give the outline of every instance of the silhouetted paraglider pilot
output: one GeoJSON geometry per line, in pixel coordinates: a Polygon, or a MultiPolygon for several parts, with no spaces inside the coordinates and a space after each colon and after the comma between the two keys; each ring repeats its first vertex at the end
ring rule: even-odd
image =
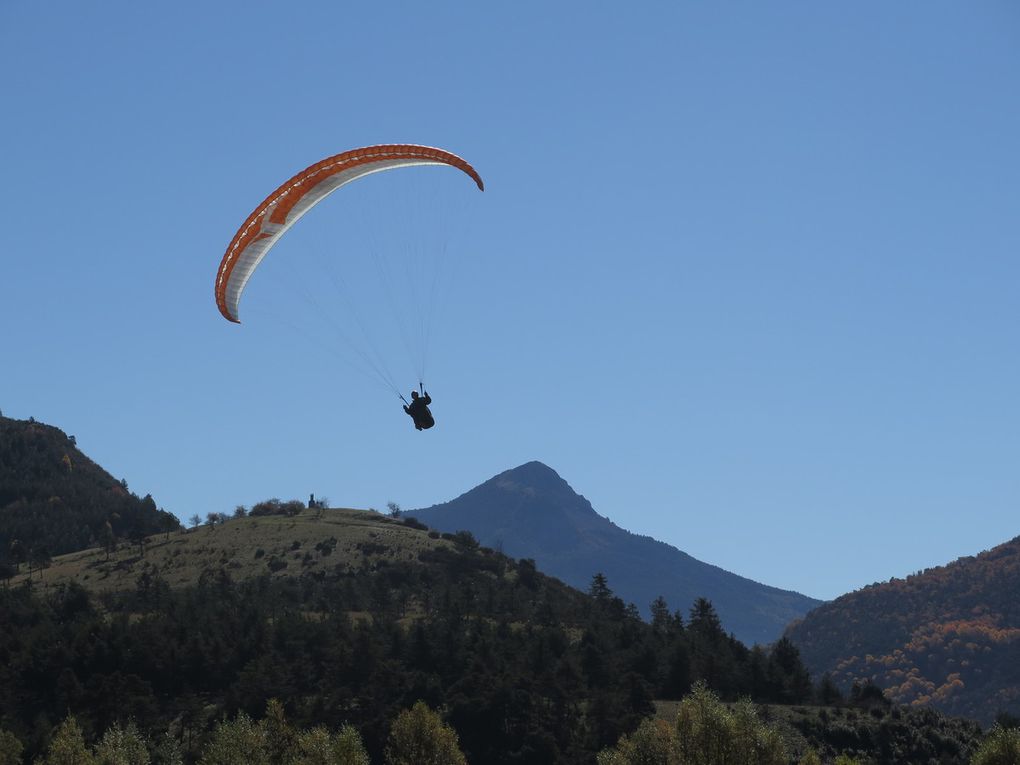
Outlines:
{"type": "Polygon", "coordinates": [[[415,427],[419,431],[433,427],[435,423],[434,419],[428,407],[432,401],[428,393],[422,389],[422,394],[420,397],[418,391],[412,391],[411,394],[412,401],[404,406],[404,411],[413,419],[415,427]]]}

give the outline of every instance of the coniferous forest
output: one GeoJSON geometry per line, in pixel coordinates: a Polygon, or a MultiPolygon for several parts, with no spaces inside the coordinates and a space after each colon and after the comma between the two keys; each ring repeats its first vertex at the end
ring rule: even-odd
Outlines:
{"type": "Polygon", "coordinates": [[[17,737],[29,759],[45,751],[62,720],[72,713],[86,740],[97,741],[113,727],[133,724],[155,741],[168,731],[186,760],[196,760],[215,737],[218,724],[241,715],[257,720],[270,699],[278,699],[292,724],[300,729],[354,727],[372,762],[383,762],[394,719],[420,701],[443,714],[468,762],[588,763],[656,713],[656,701],[681,698],[701,685],[731,703],[747,696],[767,710],[782,705],[845,702],[844,713],[818,729],[820,717],[799,721],[800,733],[819,751],[877,751],[883,746],[913,746],[931,756],[964,763],[981,734],[976,725],[949,721],[929,710],[927,720],[902,718],[874,687],[845,700],[830,686],[812,684],[792,644],[782,640],[770,650],[749,649],[725,634],[710,603],[699,600],[684,617],[657,601],[651,625],[613,595],[608,583],[596,574],[588,595],[571,590],[537,572],[529,561],[516,561],[475,545],[462,535],[455,546],[411,564],[375,565],[374,570],[233,581],[225,569],[205,572],[195,586],[172,590],[155,570],[144,570],[133,592],[96,595],[73,583],[47,588],[25,584],[0,591],[0,727],[17,737]],[[870,733],[863,724],[870,718],[883,726],[870,733]]]}
{"type": "Polygon", "coordinates": [[[650,626],[614,596],[602,577],[595,577],[589,598],[537,573],[529,561],[514,561],[488,550],[465,545],[414,564],[384,566],[373,572],[232,581],[225,569],[207,572],[194,587],[172,591],[155,570],[142,575],[134,592],[97,597],[73,583],[42,594],[25,585],[0,593],[0,721],[24,742],[29,755],[39,753],[52,728],[71,710],[87,735],[95,735],[130,717],[143,729],[166,728],[176,720],[189,740],[200,737],[219,715],[261,714],[268,698],[279,698],[296,725],[355,725],[371,755],[380,758],[391,718],[419,700],[444,709],[472,762],[586,762],[654,711],[653,698],[678,698],[700,679],[729,699],[748,694],[763,701],[809,701],[814,691],[794,649],[784,642],[770,653],[749,650],[726,635],[708,602],[700,601],[685,620],[659,602],[656,620],[650,626]]]}

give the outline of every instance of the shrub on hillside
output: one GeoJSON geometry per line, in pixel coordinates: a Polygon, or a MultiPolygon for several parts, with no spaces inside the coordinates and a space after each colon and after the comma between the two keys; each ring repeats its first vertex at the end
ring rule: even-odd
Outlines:
{"type": "Polygon", "coordinates": [[[273,498],[256,504],[250,509],[249,516],[260,516],[279,515],[292,516],[296,515],[305,509],[304,503],[294,500],[284,502],[277,498],[273,498]]]}

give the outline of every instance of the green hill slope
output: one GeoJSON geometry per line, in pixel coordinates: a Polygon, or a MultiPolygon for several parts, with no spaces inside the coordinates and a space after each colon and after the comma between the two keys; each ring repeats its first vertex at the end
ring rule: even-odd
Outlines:
{"type": "Polygon", "coordinates": [[[10,581],[15,585],[29,579],[48,588],[75,582],[94,593],[133,591],[142,572],[155,571],[172,589],[196,585],[206,571],[223,569],[237,582],[264,575],[275,578],[300,576],[326,570],[348,572],[374,571],[379,565],[417,561],[422,552],[451,547],[453,542],[435,537],[374,512],[348,509],[306,510],[294,516],[280,515],[251,516],[191,529],[153,535],[137,543],[122,542],[111,551],[96,547],[53,558],[49,567],[29,574],[26,570],[10,581]]]}
{"type": "Polygon", "coordinates": [[[446,537],[365,511],[328,511],[234,519],[213,527],[154,537],[147,546],[124,545],[109,557],[100,549],[57,557],[50,568],[0,592],[0,727],[14,731],[32,753],[41,750],[48,729],[71,710],[91,735],[130,715],[145,730],[175,729],[187,740],[199,741],[218,716],[242,710],[260,715],[269,696],[281,699],[295,722],[304,726],[354,722],[378,762],[390,720],[419,699],[446,708],[473,762],[590,762],[597,751],[650,712],[657,660],[638,671],[652,631],[613,599],[600,603],[536,571],[534,566],[479,547],[469,535],[446,537]]]}

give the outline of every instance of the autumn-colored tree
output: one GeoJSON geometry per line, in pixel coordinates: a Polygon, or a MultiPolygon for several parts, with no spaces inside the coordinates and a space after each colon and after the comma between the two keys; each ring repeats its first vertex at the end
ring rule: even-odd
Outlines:
{"type": "Polygon", "coordinates": [[[287,721],[283,706],[276,698],[268,700],[265,716],[258,725],[262,728],[270,760],[273,765],[284,765],[288,760],[290,751],[295,745],[298,734],[287,721]]]}
{"type": "Polygon", "coordinates": [[[460,749],[456,732],[422,701],[417,701],[411,709],[402,711],[393,724],[386,748],[385,759],[387,765],[466,765],[466,760],[460,749]]]}
{"type": "Polygon", "coordinates": [[[730,707],[733,722],[735,757],[730,762],[746,765],[781,765],[789,761],[784,741],[777,729],[762,722],[758,716],[757,708],[750,700],[745,698],[730,707]]]}
{"type": "Polygon", "coordinates": [[[183,755],[181,749],[181,743],[171,732],[167,731],[158,741],[154,751],[155,757],[155,761],[161,765],[183,765],[183,755]]]}
{"type": "MultiPolygon", "coordinates": [[[[212,739],[199,760],[200,765],[225,765],[239,763],[246,765],[371,765],[359,733],[347,724],[335,735],[322,726],[303,731],[295,730],[287,720],[283,706],[277,699],[270,699],[267,704],[265,717],[257,723],[242,712],[232,721],[223,721],[217,726],[212,739]]],[[[455,760],[420,760],[424,763],[447,763],[455,760]]]]}
{"type": "Polygon", "coordinates": [[[615,748],[604,750],[597,755],[596,761],[597,765],[633,765],[637,763],[652,765],[677,765],[681,762],[675,731],[667,721],[648,718],[644,720],[633,734],[623,736],[615,748]]]}
{"type": "Polygon", "coordinates": [[[0,765],[21,765],[23,746],[18,738],[8,731],[0,729],[0,765]]]}
{"type": "Polygon", "coordinates": [[[1014,728],[1006,728],[996,725],[991,730],[971,760],[971,765],[1017,765],[1020,761],[1020,729],[1014,728]]]}
{"type": "Polygon", "coordinates": [[[95,759],[96,765],[149,765],[150,759],[146,743],[134,722],[129,722],[126,727],[122,727],[117,723],[107,730],[97,745],[95,751],[95,759]]]}
{"type": "Polygon", "coordinates": [[[332,736],[327,728],[320,726],[298,734],[290,754],[289,762],[295,765],[370,765],[370,761],[359,734],[352,726],[346,725],[336,734],[332,736]]]}
{"type": "Polygon", "coordinates": [[[95,765],[96,761],[85,742],[82,730],[74,717],[69,715],[57,728],[47,749],[46,755],[43,761],[44,765],[95,765]]]}
{"type": "Polygon", "coordinates": [[[681,702],[675,725],[671,727],[661,721],[645,720],[631,736],[623,736],[615,748],[598,753],[597,765],[785,765],[789,761],[782,738],[776,729],[763,723],[758,717],[756,707],[747,700],[728,706],[703,684],[699,682],[681,702]]]}
{"type": "Polygon", "coordinates": [[[212,738],[199,761],[200,765],[236,765],[241,762],[247,765],[272,765],[264,727],[254,723],[250,717],[242,712],[232,721],[225,720],[217,725],[212,738]]]}
{"type": "Polygon", "coordinates": [[[349,724],[345,724],[333,739],[333,751],[336,757],[335,761],[341,765],[370,765],[370,761],[361,737],[357,730],[349,724]]]}
{"type": "Polygon", "coordinates": [[[704,684],[699,682],[688,696],[683,699],[677,716],[676,727],[682,762],[694,765],[706,765],[725,762],[730,750],[731,720],[728,711],[715,694],[708,690],[704,684]]]}
{"type": "Polygon", "coordinates": [[[304,765],[333,765],[336,761],[332,746],[333,742],[329,730],[324,727],[320,726],[297,734],[290,755],[289,762],[304,765]]]}

